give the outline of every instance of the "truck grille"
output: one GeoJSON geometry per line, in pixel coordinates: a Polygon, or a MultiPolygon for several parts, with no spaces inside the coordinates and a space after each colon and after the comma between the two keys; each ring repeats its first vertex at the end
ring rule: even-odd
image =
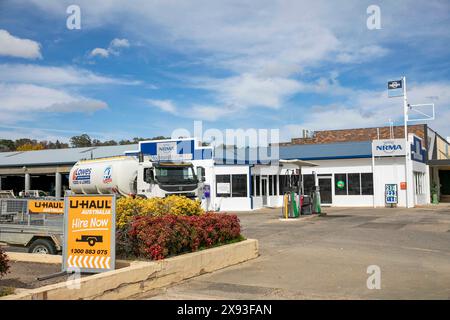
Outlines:
{"type": "Polygon", "coordinates": [[[160,185],[160,188],[165,191],[172,192],[177,192],[194,191],[197,187],[197,185],[160,185]]]}

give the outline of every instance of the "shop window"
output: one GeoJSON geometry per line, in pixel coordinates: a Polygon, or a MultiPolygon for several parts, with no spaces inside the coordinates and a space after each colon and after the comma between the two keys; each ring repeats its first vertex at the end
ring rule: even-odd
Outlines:
{"type": "Polygon", "coordinates": [[[347,195],[347,176],[344,172],[344,174],[336,174],[334,175],[335,181],[335,195],[347,195]]]}
{"type": "Polygon", "coordinates": [[[247,175],[245,174],[240,174],[236,175],[232,175],[232,197],[247,197],[247,175]]]}
{"type": "Polygon", "coordinates": [[[373,195],[373,174],[371,173],[361,173],[361,194],[364,195],[373,195]]]}
{"type": "Polygon", "coordinates": [[[260,196],[260,177],[258,174],[256,177],[256,196],[260,196]]]}
{"type": "Polygon", "coordinates": [[[360,174],[358,173],[349,173],[347,176],[348,183],[347,187],[348,193],[348,195],[359,195],[361,194],[360,181],[360,174]]]}
{"type": "Polygon", "coordinates": [[[421,195],[425,193],[424,180],[424,174],[419,172],[414,172],[415,193],[418,195],[421,195]]]}
{"type": "Polygon", "coordinates": [[[285,176],[283,175],[279,175],[279,193],[280,195],[284,195],[285,191],[285,176]]]}
{"type": "Polygon", "coordinates": [[[278,183],[276,182],[278,182],[277,179],[277,175],[274,175],[274,195],[278,195],[277,192],[278,183]]]}
{"type": "Polygon", "coordinates": [[[272,196],[273,194],[273,175],[269,175],[269,195],[272,196]]]}

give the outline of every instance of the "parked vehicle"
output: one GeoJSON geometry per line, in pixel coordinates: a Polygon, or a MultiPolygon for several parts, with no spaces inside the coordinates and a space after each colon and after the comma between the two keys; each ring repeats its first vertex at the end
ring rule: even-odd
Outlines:
{"type": "Polygon", "coordinates": [[[48,197],[48,193],[44,191],[40,190],[26,190],[28,191],[23,190],[19,192],[19,197],[24,198],[43,198],[48,197]]]}
{"type": "Polygon", "coordinates": [[[6,198],[8,199],[12,199],[16,198],[16,197],[13,190],[0,190],[0,199],[6,198]]]}
{"type": "Polygon", "coordinates": [[[63,215],[53,215],[34,214],[32,215],[28,213],[28,199],[0,199],[0,241],[10,246],[26,247],[30,253],[56,254],[62,250],[63,228],[63,215]]]}
{"type": "Polygon", "coordinates": [[[202,189],[204,169],[200,167],[197,175],[192,164],[187,162],[178,163],[172,162],[160,162],[144,161],[133,156],[121,156],[116,157],[88,160],[83,160],[76,163],[70,172],[69,185],[71,191],[76,194],[117,194],[123,196],[139,196],[148,198],[157,197],[164,197],[172,194],[183,195],[190,198],[198,198],[202,189]]]}

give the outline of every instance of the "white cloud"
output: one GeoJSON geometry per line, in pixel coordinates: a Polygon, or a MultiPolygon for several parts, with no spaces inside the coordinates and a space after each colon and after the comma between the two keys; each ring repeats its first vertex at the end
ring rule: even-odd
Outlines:
{"type": "Polygon", "coordinates": [[[37,42],[32,40],[19,38],[12,35],[7,31],[3,29],[0,29],[0,56],[7,56],[23,58],[28,59],[37,59],[42,57],[40,50],[40,44],[37,42]]]}
{"type": "Polygon", "coordinates": [[[105,58],[107,58],[109,55],[109,51],[105,49],[101,48],[96,48],[92,50],[90,54],[91,57],[99,56],[105,58]]]}
{"type": "Polygon", "coordinates": [[[235,112],[236,112],[234,108],[230,107],[213,106],[205,105],[194,105],[186,114],[186,116],[197,120],[215,121],[224,117],[229,116],[235,112]]]}
{"type": "MultiPolygon", "coordinates": [[[[310,92],[347,95],[349,99],[346,103],[317,107],[314,112],[322,113],[326,118],[311,113],[305,117],[305,123],[312,126],[326,127],[340,124],[353,125],[359,121],[363,124],[384,123],[392,110],[386,107],[395,104],[392,99],[388,102],[384,92],[354,92],[326,78],[317,81],[304,79],[315,79],[309,72],[316,67],[320,68],[334,61],[347,64],[366,63],[392,54],[387,48],[396,44],[395,48],[405,44],[414,45],[419,50],[433,50],[433,55],[437,55],[436,49],[449,50],[444,44],[450,41],[448,9],[449,5],[444,1],[417,2],[413,1],[392,2],[381,6],[382,30],[368,30],[366,24],[368,4],[364,1],[350,0],[344,3],[317,0],[313,2],[300,0],[244,2],[236,0],[220,1],[199,0],[194,3],[182,1],[154,1],[138,0],[124,4],[118,0],[97,3],[90,0],[78,0],[79,5],[90,7],[83,17],[86,25],[93,28],[109,26],[119,27],[121,34],[129,34],[147,44],[177,50],[189,58],[185,62],[206,65],[208,70],[225,72],[227,76],[193,84],[210,92],[212,99],[211,105],[234,105],[230,112],[238,113],[247,108],[257,106],[277,108],[298,92],[310,92]],[[333,115],[329,110],[339,113],[333,115]]],[[[64,6],[59,2],[40,0],[32,0],[35,5],[57,16],[64,11],[64,6]]],[[[217,111],[208,107],[207,111],[217,111]]]]}
{"type": "Polygon", "coordinates": [[[9,123],[21,120],[29,120],[41,112],[94,112],[98,110],[107,108],[107,104],[101,101],[91,99],[81,96],[72,94],[65,91],[46,87],[29,84],[4,84],[0,83],[0,112],[4,115],[8,115],[8,117],[1,117],[0,123],[9,123]]]}
{"type": "Polygon", "coordinates": [[[131,81],[123,79],[112,78],[98,75],[88,70],[68,66],[62,67],[42,66],[30,64],[0,64],[0,81],[19,83],[27,83],[53,85],[81,85],[104,84],[134,85],[141,83],[137,81],[131,81]]]}
{"type": "Polygon", "coordinates": [[[122,39],[116,38],[112,40],[110,44],[110,47],[115,48],[125,47],[126,48],[130,47],[129,41],[126,39],[122,39]]]}
{"type": "Polygon", "coordinates": [[[162,100],[150,99],[146,99],[146,102],[152,106],[156,107],[163,111],[174,114],[176,114],[176,107],[171,100],[162,100]]]}
{"type": "Polygon", "coordinates": [[[372,60],[378,58],[382,57],[388,54],[389,50],[385,48],[381,47],[377,45],[368,45],[370,46],[365,46],[361,48],[355,48],[344,51],[338,54],[336,58],[336,61],[344,63],[359,63],[372,60]]]}
{"type": "MultiPolygon", "coordinates": [[[[387,90],[381,91],[370,91],[360,90],[353,93],[346,102],[339,104],[319,105],[311,107],[308,113],[303,116],[300,121],[299,127],[303,129],[319,130],[364,127],[387,126],[390,118],[397,125],[403,125],[403,100],[400,98],[387,98],[387,90]]],[[[435,103],[436,119],[431,121],[426,121],[430,127],[445,135],[448,130],[448,126],[450,119],[450,83],[446,82],[424,84],[418,83],[411,83],[408,88],[408,100],[409,104],[435,103]]]]}
{"type": "Polygon", "coordinates": [[[120,49],[122,48],[126,48],[130,47],[130,43],[127,39],[123,39],[115,38],[110,43],[108,47],[109,48],[96,48],[91,51],[89,55],[92,57],[99,56],[103,58],[108,58],[111,54],[114,55],[119,55],[120,53],[120,49]]]}
{"type": "Polygon", "coordinates": [[[289,79],[277,77],[258,77],[252,74],[243,74],[238,76],[221,79],[209,79],[197,84],[200,88],[211,90],[216,92],[221,103],[228,104],[244,108],[249,107],[258,106],[277,109],[281,106],[285,99],[298,92],[303,88],[302,84],[297,81],[289,79]]]}

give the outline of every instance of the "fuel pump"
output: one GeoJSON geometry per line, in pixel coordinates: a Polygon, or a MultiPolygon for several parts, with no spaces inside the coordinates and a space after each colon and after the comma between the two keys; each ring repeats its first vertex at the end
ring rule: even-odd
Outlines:
{"type": "Polygon", "coordinates": [[[318,181],[318,177],[316,172],[314,170],[313,172],[315,184],[313,194],[313,208],[312,210],[314,214],[320,214],[321,212],[321,208],[320,189],[318,181]]]}
{"type": "Polygon", "coordinates": [[[295,170],[291,170],[287,169],[285,174],[284,185],[283,208],[283,216],[285,219],[292,218],[298,218],[300,212],[299,208],[300,200],[300,184],[299,175],[296,175],[295,170]]]}

